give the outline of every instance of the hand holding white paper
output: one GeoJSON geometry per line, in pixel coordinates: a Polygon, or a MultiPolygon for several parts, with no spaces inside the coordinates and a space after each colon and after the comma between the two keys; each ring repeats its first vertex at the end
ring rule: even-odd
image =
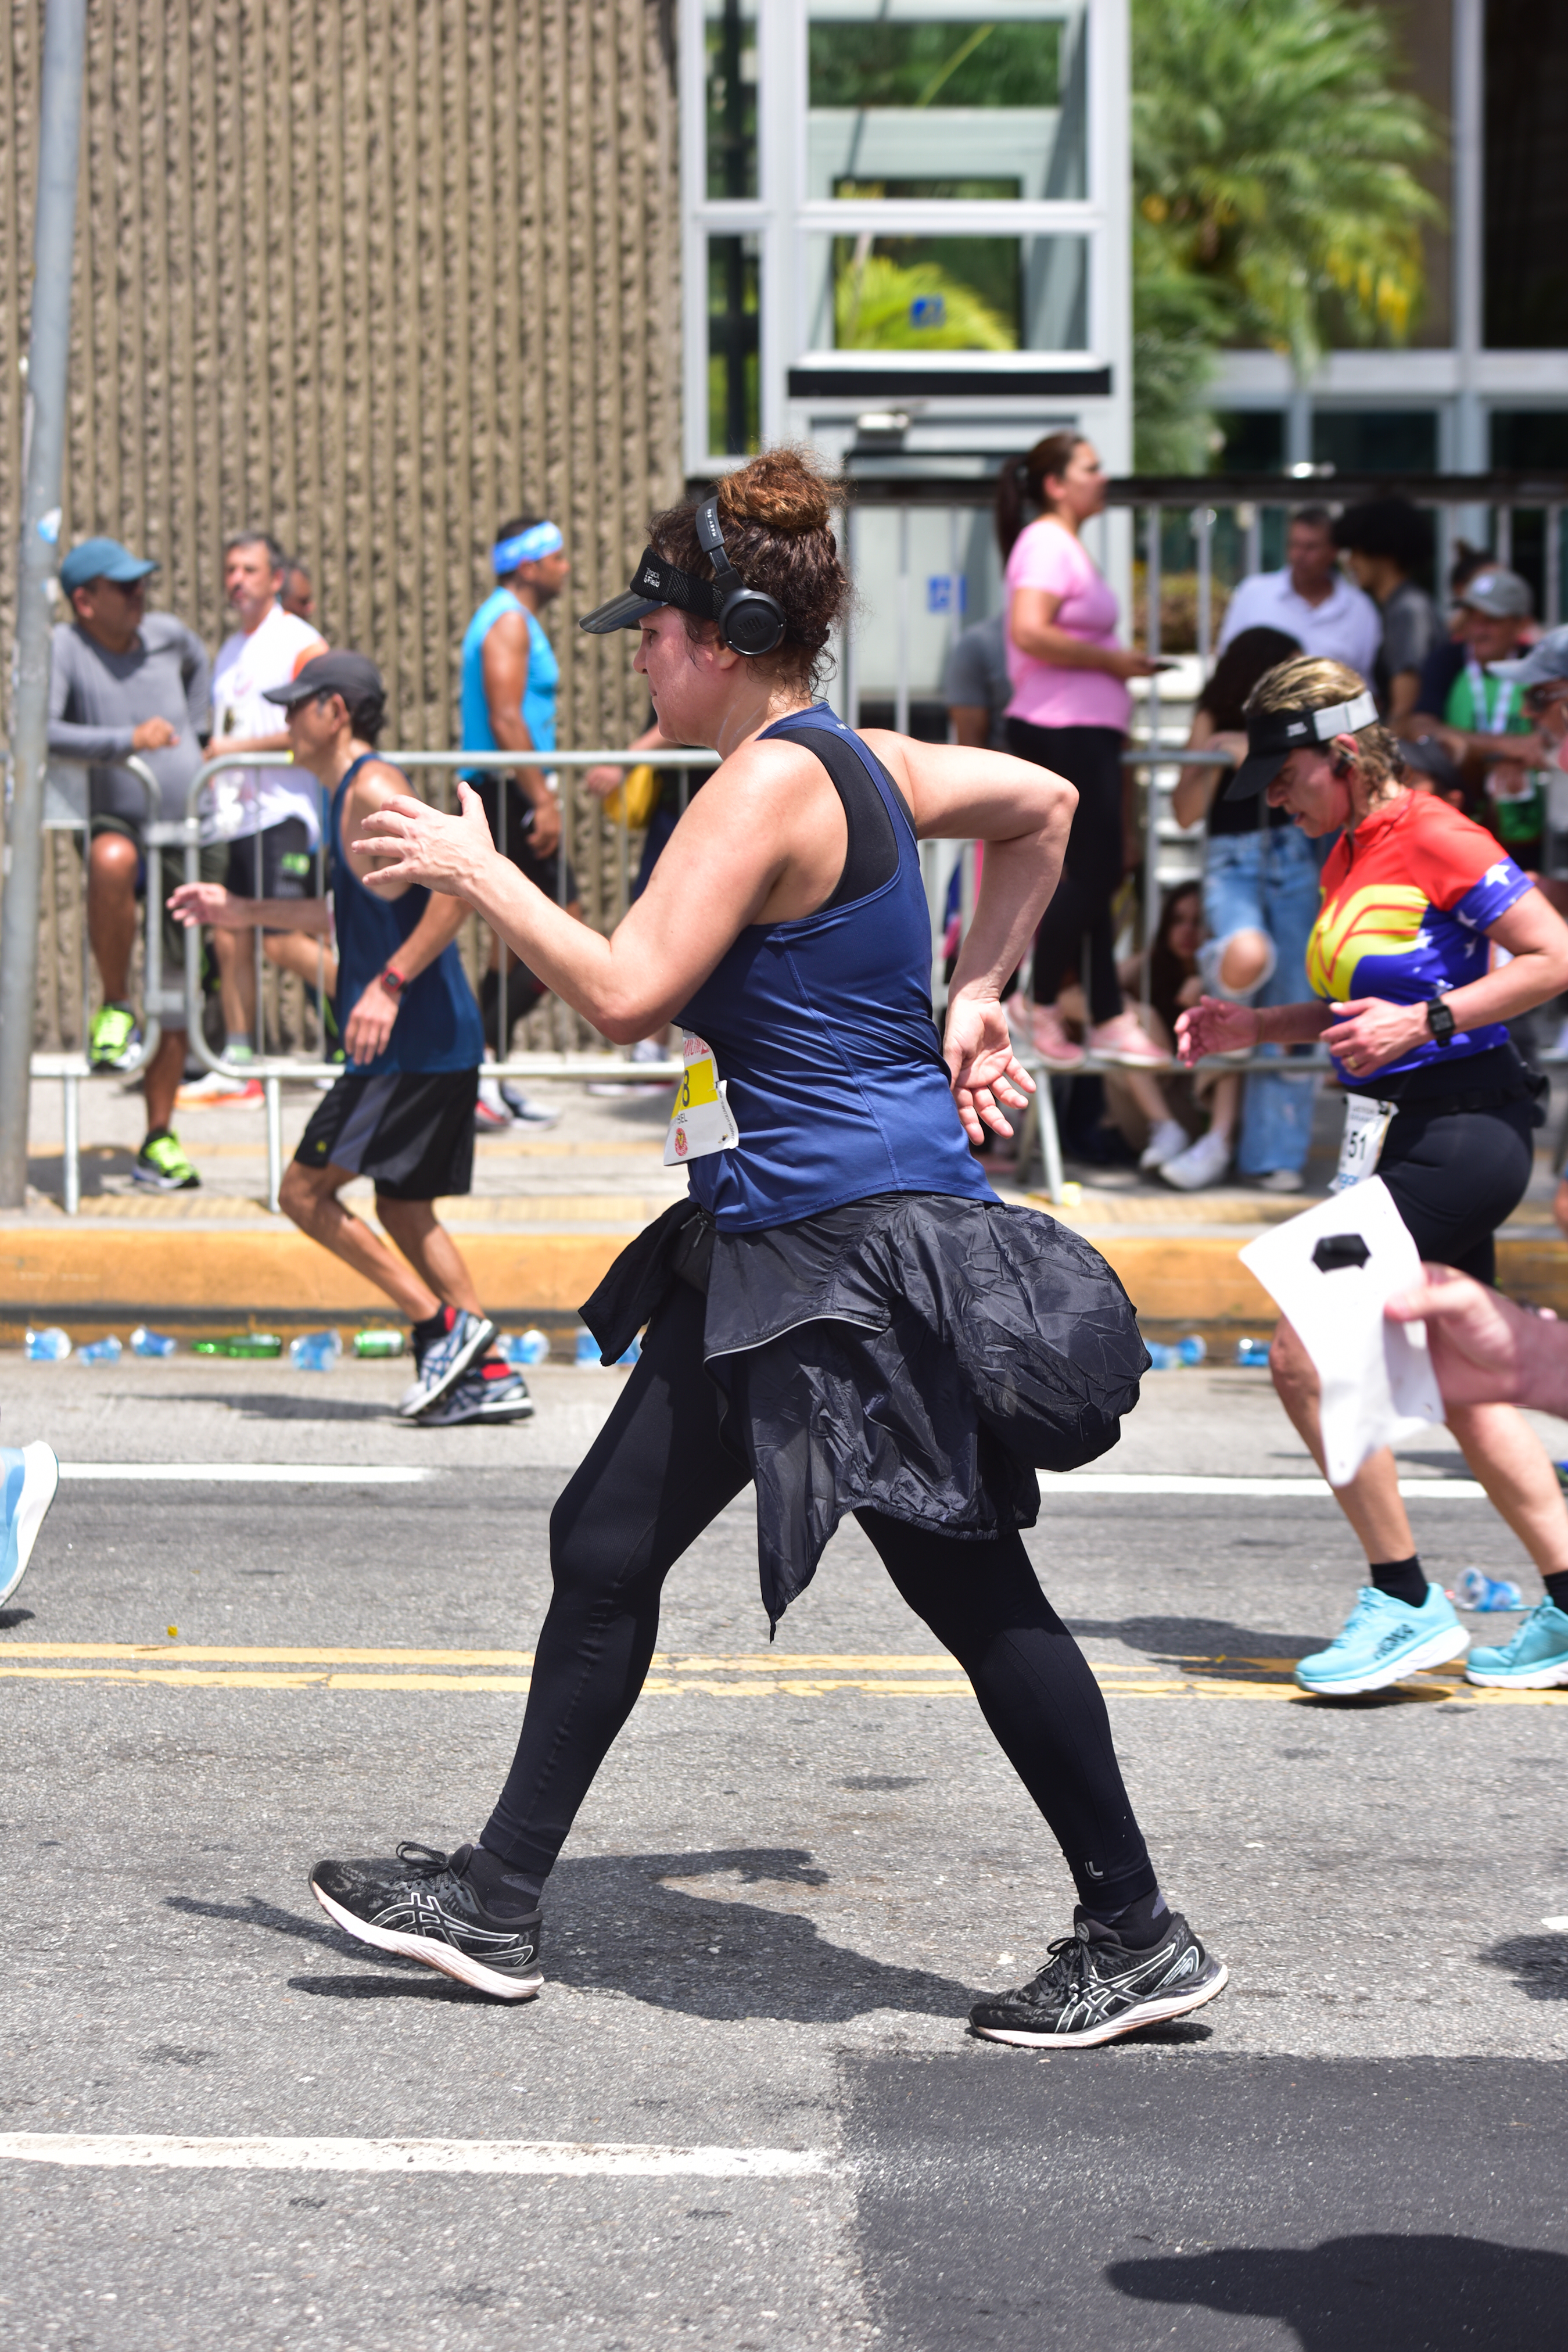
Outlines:
{"type": "Polygon", "coordinates": [[[1420,1278],[1419,1253],[1384,1181],[1374,1176],[1273,1229],[1241,1250],[1239,1257],[1269,1292],[1302,1341],[1320,1377],[1322,1428],[1327,1476],[1332,1486],[1346,1486],[1372,1454],[1393,1440],[1406,1419],[1442,1423],[1445,1410],[1428,1352],[1425,1323],[1391,1324],[1383,1317],[1385,1301],[1420,1278]]]}

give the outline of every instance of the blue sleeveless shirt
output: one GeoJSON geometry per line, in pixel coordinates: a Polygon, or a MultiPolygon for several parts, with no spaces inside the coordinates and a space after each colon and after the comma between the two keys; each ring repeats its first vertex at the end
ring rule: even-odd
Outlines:
{"type": "MultiPolygon", "coordinates": [[[[479,1009],[454,941],[404,988],[388,1045],[371,1063],[349,1065],[345,1076],[364,1076],[392,1073],[431,1074],[476,1069],[483,1060],[484,1038],[479,1009]]],[[[341,780],[331,801],[329,835],[339,970],[335,1005],[340,1033],[364,989],[396,956],[425,912],[431,893],[414,885],[395,900],[382,900],[368,890],[354,873],[341,840],[341,815],[350,782],[372,753],[357,758],[341,780]]]]}
{"type": "Polygon", "coordinates": [[[915,836],[901,798],[866,745],[823,704],[775,721],[759,739],[783,738],[800,726],[831,730],[858,756],[888,812],[898,849],[893,878],[860,898],[795,920],[746,927],[677,1018],[711,1045],[741,1140],[733,1150],[707,1154],[689,1165],[690,1190],[723,1231],[767,1230],[879,1193],[922,1192],[993,1202],[995,1197],[968,1146],[952,1096],[931,1006],[932,930],[915,836]]]}
{"type": "Polygon", "coordinates": [[[467,627],[462,644],[460,679],[461,747],[465,750],[497,750],[483,679],[483,646],[492,627],[507,612],[523,613],[527,621],[529,648],[528,666],[521,714],[536,749],[544,753],[556,750],[556,709],[559,666],[549,639],[538,622],[510,589],[498,585],[479,607],[467,627]]]}

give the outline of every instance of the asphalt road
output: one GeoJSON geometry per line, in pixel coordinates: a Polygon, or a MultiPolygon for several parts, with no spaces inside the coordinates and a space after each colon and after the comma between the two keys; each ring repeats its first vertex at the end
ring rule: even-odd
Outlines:
{"type": "MultiPolygon", "coordinates": [[[[1307,2347],[1317,2352],[1567,2344],[1568,1879],[1563,1699],[1498,1704],[1447,1680],[1342,1706],[1291,1696],[1288,1663],[1338,1625],[1356,1559],[1332,1503],[1306,1495],[1171,1492],[1172,1474],[1302,1475],[1307,1465],[1256,1375],[1155,1378],[1117,1456],[1156,1491],[1051,1490],[1030,1547],[1105,1683],[1128,1777],[1168,1893],[1231,1966],[1232,1990],[1197,2018],[1098,2053],[1037,2057],[965,2038],[973,1990],[1020,1980],[1069,1923],[1071,1883],[974,1709],[851,1528],[768,1652],[748,1507],[728,1511],[672,1579],[658,1667],[550,1885],[541,2000],[511,2011],[340,1937],[307,1893],[313,1859],[473,1836],[507,1763],[545,1591],[548,1507],[618,1376],[546,1372],[538,1421],[517,1432],[405,1433],[385,1417],[396,1368],[354,1367],[316,1381],[274,1366],[0,1367],[5,1441],[46,1435],[75,1464],[348,1469],[350,1482],[71,1478],[0,1629],[7,1966],[0,1988],[0,2134],[67,2135],[39,2164],[0,2138],[0,2344],[68,2347],[1307,2347]],[[262,2168],[172,2168],[142,2135],[251,2144],[262,2168]]],[[[1485,1504],[1458,1498],[1441,1432],[1420,1438],[1405,1467],[1431,1485],[1411,1507],[1431,1572],[1521,1565],[1485,1504]]]]}

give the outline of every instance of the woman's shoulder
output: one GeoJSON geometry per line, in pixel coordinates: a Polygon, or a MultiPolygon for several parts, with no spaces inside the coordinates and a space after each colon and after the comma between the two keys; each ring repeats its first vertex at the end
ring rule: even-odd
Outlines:
{"type": "Polygon", "coordinates": [[[1015,543],[1008,561],[1007,576],[1012,585],[1046,584],[1047,574],[1069,579],[1092,568],[1078,537],[1053,516],[1040,516],[1026,527],[1015,543]]]}

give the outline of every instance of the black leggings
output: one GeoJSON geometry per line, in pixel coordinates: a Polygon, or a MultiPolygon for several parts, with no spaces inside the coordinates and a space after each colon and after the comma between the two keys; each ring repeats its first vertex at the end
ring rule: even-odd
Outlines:
{"type": "Polygon", "coordinates": [[[1533,1162],[1533,1130],[1529,1102],[1516,1101],[1483,1110],[1443,1114],[1439,1108],[1418,1106],[1399,1112],[1391,1124],[1377,1167],[1423,1259],[1447,1264],[1490,1286],[1495,1282],[1495,1231],[1516,1209],[1528,1186],[1533,1162]]]}
{"type": "Polygon", "coordinates": [[[1040,728],[1010,717],[1006,723],[1010,751],[1066,777],[1080,792],[1060,881],[1036,932],[1033,991],[1036,1003],[1052,1004],[1064,980],[1081,976],[1084,935],[1089,939],[1089,1016],[1095,1024],[1113,1019],[1123,1010],[1123,996],[1116,971],[1111,904],[1124,879],[1122,734],[1106,727],[1040,728]]]}
{"type": "MultiPolygon", "coordinates": [[[[553,1864],[596,1772],[637,1699],[656,1643],[662,1583],[676,1559],[750,1480],[721,1442],[717,1392],[702,1366],[705,1301],[680,1285],[656,1318],[614,1412],[556,1505],[551,1520],[552,1600],[538,1639],[525,1718],[514,1762],[481,1843],[517,1870],[542,1881],[553,1864]]],[[[1105,1915],[1154,1891],[1156,1881],[1117,1766],[1104,1700],[1081,1652],[1042,1593],[1018,1533],[982,1542],[944,1537],[867,1510],[856,1515],[904,1598],[966,1670],[988,1725],[1060,1842],[1083,1900],[1105,1915]]]]}

